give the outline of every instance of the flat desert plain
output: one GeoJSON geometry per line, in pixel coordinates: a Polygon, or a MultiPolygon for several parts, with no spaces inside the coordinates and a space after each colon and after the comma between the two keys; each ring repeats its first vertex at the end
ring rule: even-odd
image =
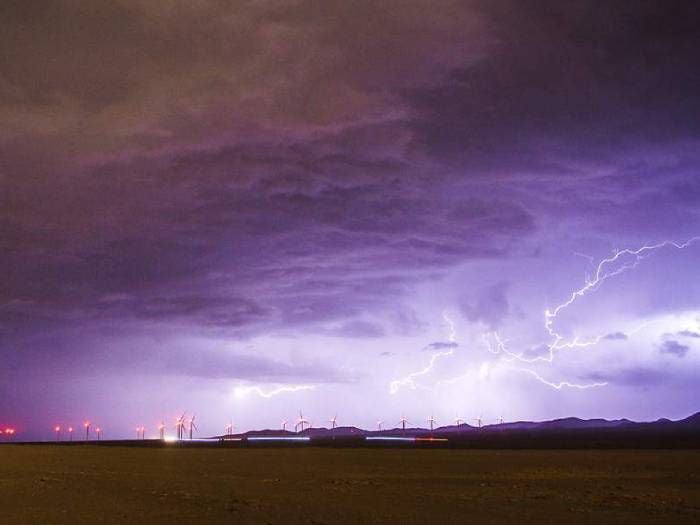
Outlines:
{"type": "Polygon", "coordinates": [[[158,448],[36,445],[28,446],[4,445],[0,447],[0,523],[149,523],[248,523],[297,524],[394,523],[400,524],[507,523],[700,523],[700,451],[613,450],[597,451],[457,450],[294,448],[223,449],[166,447],[158,448]]]}

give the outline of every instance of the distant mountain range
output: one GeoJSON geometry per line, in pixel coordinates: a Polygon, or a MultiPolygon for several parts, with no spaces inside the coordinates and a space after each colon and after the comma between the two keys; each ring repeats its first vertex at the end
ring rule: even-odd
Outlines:
{"type": "Polygon", "coordinates": [[[535,434],[547,433],[612,429],[622,431],[640,431],[693,429],[700,431],[700,412],[687,418],[675,421],[663,418],[652,422],[634,422],[627,419],[608,420],[604,419],[583,419],[572,417],[539,422],[525,421],[510,422],[479,427],[466,424],[438,427],[433,430],[417,427],[403,429],[399,428],[372,431],[350,426],[342,426],[332,429],[323,427],[319,428],[308,428],[301,432],[268,429],[251,431],[229,436],[214,436],[218,438],[277,437],[290,437],[294,436],[320,439],[339,438],[388,437],[394,436],[407,437],[423,437],[430,436],[455,438],[482,435],[498,436],[500,434],[535,434]]]}

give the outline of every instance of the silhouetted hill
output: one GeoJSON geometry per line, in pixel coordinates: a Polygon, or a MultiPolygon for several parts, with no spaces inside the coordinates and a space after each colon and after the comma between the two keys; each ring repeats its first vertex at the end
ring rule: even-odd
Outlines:
{"type": "Polygon", "coordinates": [[[682,420],[675,422],[675,424],[679,424],[684,426],[693,427],[700,427],[700,411],[682,420]]]}
{"type": "Polygon", "coordinates": [[[309,437],[317,443],[353,444],[366,437],[432,437],[448,438],[451,446],[471,446],[479,448],[584,448],[687,447],[697,443],[700,447],[700,412],[681,420],[673,421],[664,418],[651,422],[634,422],[627,419],[608,420],[599,418],[587,419],[571,417],[539,422],[521,421],[476,427],[467,424],[439,427],[433,430],[413,427],[405,429],[367,430],[352,426],[329,428],[310,428],[298,433],[287,430],[256,430],[230,436],[215,436],[230,439],[253,437],[309,437]]]}

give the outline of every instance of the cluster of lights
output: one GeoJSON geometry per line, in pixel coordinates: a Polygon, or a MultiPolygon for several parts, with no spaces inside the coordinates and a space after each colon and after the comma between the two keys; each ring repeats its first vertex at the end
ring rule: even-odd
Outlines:
{"type": "Polygon", "coordinates": [[[4,435],[8,437],[9,438],[11,438],[15,433],[16,432],[14,428],[9,427],[4,429],[0,429],[0,435],[4,435]]]}
{"type": "MultiPolygon", "coordinates": [[[[61,441],[63,438],[63,434],[64,430],[67,434],[68,441],[73,441],[74,427],[72,426],[63,427],[60,425],[56,425],[53,429],[56,437],[56,441],[61,441]]],[[[90,430],[94,427],[90,421],[86,421],[82,424],[85,429],[85,440],[89,442],[90,436],[90,430]]],[[[97,426],[94,429],[95,434],[97,441],[101,440],[102,431],[101,427],[97,426]]]]}
{"type": "Polygon", "coordinates": [[[410,437],[388,436],[366,436],[365,439],[367,441],[375,441],[398,442],[446,442],[449,440],[446,438],[430,437],[410,437]]]}

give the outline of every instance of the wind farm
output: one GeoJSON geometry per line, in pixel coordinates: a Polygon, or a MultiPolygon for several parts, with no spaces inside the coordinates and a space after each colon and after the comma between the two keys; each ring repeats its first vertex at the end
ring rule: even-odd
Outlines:
{"type": "Polygon", "coordinates": [[[283,420],[278,428],[252,429],[235,433],[232,421],[223,425],[223,432],[199,435],[195,413],[188,417],[185,412],[175,419],[170,429],[163,421],[156,425],[157,434],[147,436],[147,429],[144,425],[135,426],[135,439],[115,437],[104,439],[102,427],[95,427],[87,421],[83,423],[85,430],[84,439],[73,440],[73,426],[58,424],[48,430],[45,440],[26,440],[12,428],[6,428],[0,436],[0,443],[29,444],[50,443],[68,445],[90,444],[132,446],[166,446],[243,447],[262,442],[267,446],[284,446],[288,443],[302,443],[308,446],[362,447],[373,446],[437,446],[453,448],[518,449],[590,449],[633,448],[700,449],[700,413],[674,421],[667,419],[645,422],[636,422],[626,419],[583,419],[574,417],[545,421],[505,421],[503,416],[487,421],[481,416],[474,418],[471,424],[458,416],[451,425],[438,426],[437,418],[432,414],[426,418],[424,427],[409,425],[409,418],[402,414],[395,425],[387,427],[383,420],[377,420],[373,429],[339,425],[337,413],[328,420],[328,427],[314,427],[300,409],[293,430],[287,429],[287,421],[283,420]]]}

